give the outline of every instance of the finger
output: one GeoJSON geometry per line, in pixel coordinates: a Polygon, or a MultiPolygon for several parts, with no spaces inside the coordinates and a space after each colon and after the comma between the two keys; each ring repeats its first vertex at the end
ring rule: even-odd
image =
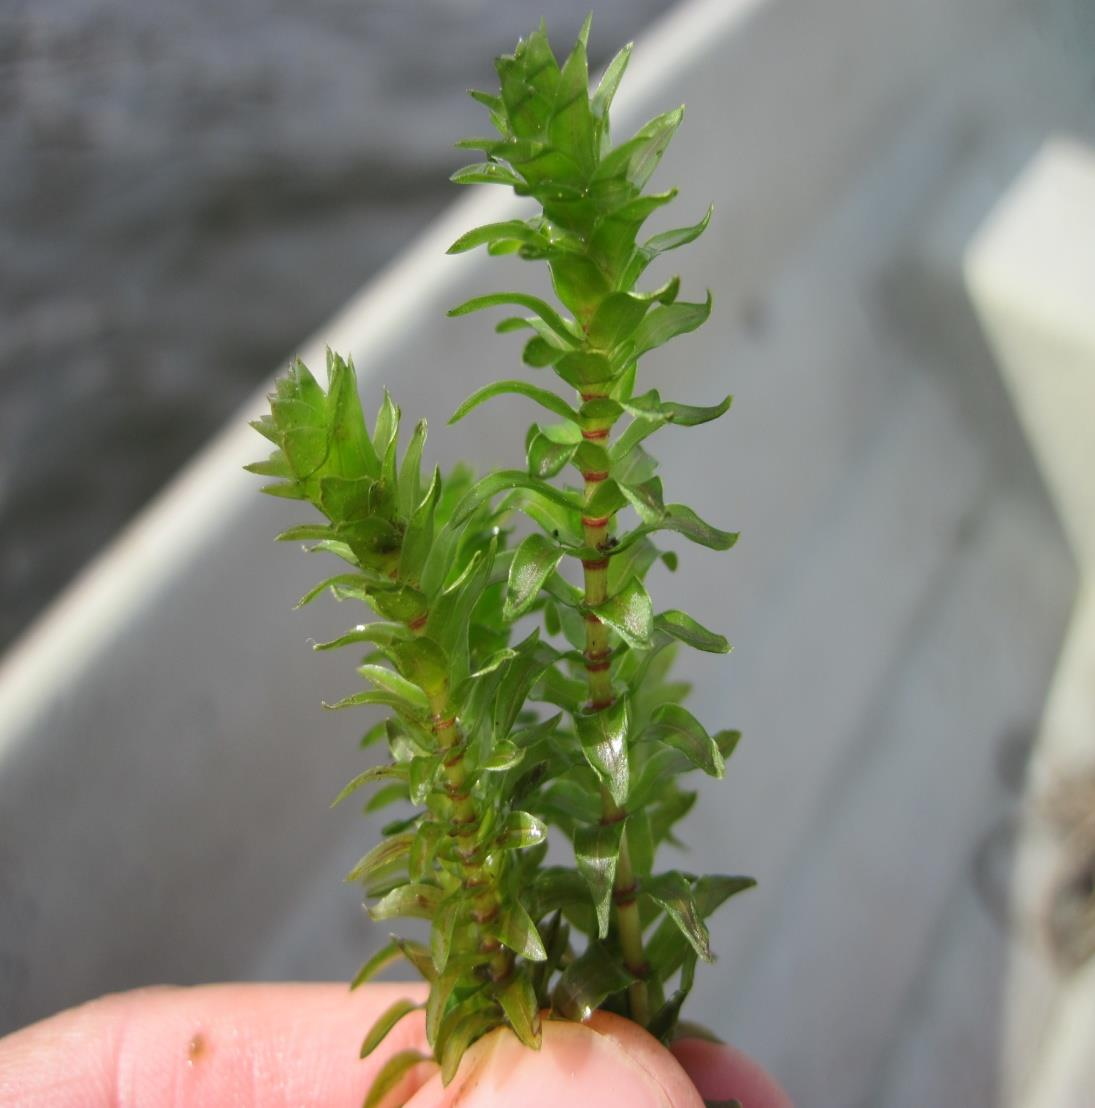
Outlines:
{"type": "Polygon", "coordinates": [[[443,1087],[438,1076],[422,1087],[405,1108],[581,1108],[588,1105],[634,1108],[702,1108],[702,1101],[680,1065],[662,1045],[634,1022],[599,1010],[586,1023],[544,1019],[541,1049],[531,1052],[509,1030],[499,1029],[475,1043],[465,1055],[453,1082],[443,1087]]]}
{"type": "MultiPolygon", "coordinates": [[[[35,1024],[0,1041],[0,1105],[17,1104],[24,1108],[95,1108],[118,1104],[154,1104],[168,1108],[214,1104],[284,1106],[304,1104],[359,1105],[383,1062],[398,1051],[413,1048],[426,1050],[423,1014],[416,1011],[401,1021],[367,1060],[357,1059],[362,1040],[375,1019],[399,998],[425,999],[424,985],[380,984],[350,992],[343,984],[228,984],[181,988],[162,987],[106,997],[35,1024]]],[[[401,1104],[436,1070],[430,1062],[410,1071],[389,1100],[401,1104]]]]}
{"type": "Polygon", "coordinates": [[[695,1085],[701,1096],[707,1100],[738,1100],[748,1108],[793,1108],[791,1098],[762,1067],[746,1054],[729,1045],[693,1038],[686,1038],[675,1041],[670,1048],[695,1085]]]}

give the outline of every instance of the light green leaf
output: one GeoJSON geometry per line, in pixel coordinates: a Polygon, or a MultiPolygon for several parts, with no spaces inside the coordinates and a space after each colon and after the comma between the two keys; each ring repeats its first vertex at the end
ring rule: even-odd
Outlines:
{"type": "Polygon", "coordinates": [[[406,781],[407,771],[405,766],[390,764],[386,764],[369,768],[352,779],[340,792],[331,805],[332,809],[361,788],[378,781],[396,778],[406,781]]]}
{"type": "Polygon", "coordinates": [[[465,904],[462,890],[458,890],[442,902],[433,918],[430,936],[430,948],[435,968],[438,974],[444,973],[449,959],[456,922],[465,904]]]}
{"type": "MultiPolygon", "coordinates": [[[[460,254],[478,246],[504,241],[514,241],[544,248],[550,243],[539,230],[525,222],[516,220],[511,220],[479,226],[459,237],[448,249],[448,254],[460,254]]],[[[494,140],[488,140],[492,146],[494,140]]]]}
{"type": "Polygon", "coordinates": [[[535,924],[521,903],[514,903],[502,909],[492,930],[496,938],[515,953],[532,961],[542,961],[546,959],[546,951],[535,924]]]}
{"type": "Polygon", "coordinates": [[[560,397],[551,391],[517,380],[507,380],[490,384],[479,389],[470,396],[461,404],[450,418],[449,423],[454,424],[463,418],[482,403],[498,395],[509,394],[521,395],[532,400],[553,413],[577,424],[581,421],[578,413],[560,397]]]}
{"type": "Polygon", "coordinates": [[[435,886],[421,883],[409,883],[397,887],[368,909],[370,917],[377,921],[400,917],[431,919],[437,910],[442,895],[440,889],[435,886]]]}
{"type": "Polygon", "coordinates": [[[633,357],[637,358],[646,352],[662,345],[677,336],[694,330],[706,321],[711,312],[712,300],[709,292],[706,301],[701,303],[679,301],[669,305],[659,306],[648,313],[635,331],[633,357]]]}
{"type": "Polygon", "coordinates": [[[537,845],[547,839],[547,829],[543,822],[531,813],[522,811],[514,811],[509,813],[501,831],[495,840],[497,849],[522,849],[537,845]]]}
{"type": "Polygon", "coordinates": [[[429,711],[429,698],[423,689],[392,670],[373,664],[358,666],[358,673],[379,688],[388,692],[403,701],[414,710],[425,712],[429,711]]]}
{"type": "Polygon", "coordinates": [[[451,317],[455,317],[492,307],[507,304],[516,304],[533,312],[549,326],[553,332],[570,345],[576,345],[578,337],[572,327],[548,303],[537,297],[518,292],[502,292],[473,298],[449,310],[447,314],[451,317]]]}

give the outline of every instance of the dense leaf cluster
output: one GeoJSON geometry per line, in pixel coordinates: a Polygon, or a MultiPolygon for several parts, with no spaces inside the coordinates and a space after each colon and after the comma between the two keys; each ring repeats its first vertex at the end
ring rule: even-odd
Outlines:
{"type": "MultiPolygon", "coordinates": [[[[538,1045],[541,1008],[578,1019],[600,1005],[627,1014],[660,1035],[670,1035],[700,959],[712,959],[705,918],[751,879],[657,870],[655,854],[696,799],[677,779],[695,769],[719,778],[739,736],[730,730],[712,734],[680,704],[688,689],[669,672],[677,645],[725,653],[727,640],[679,610],[656,611],[643,581],[658,559],[675,568],[676,555],[659,549],[653,536],[668,531],[720,551],[737,538],[666,499],[645,440],[667,424],[690,427],[721,417],[731,400],[698,408],[635,390],[641,356],[704,322],[712,301],[680,301],[678,277],[647,293],[635,287],[651,260],[698,237],[710,218],[638,241],[645,220],[676,194],[642,192],[684,114],[680,109],[657,117],[618,146],[610,140],[608,112],[630,52],[621,50],[591,94],[587,68],[588,20],[573,51],[560,66],[542,27],[497,61],[499,94],[471,93],[487,107],[498,137],[464,141],[487,159],[454,174],[456,181],[501,183],[539,202],[540,215],[475,228],[452,246],[545,261],[561,307],[517,291],[474,298],[449,314],[511,304],[528,313],[502,320],[499,331],[531,330],[522,355],[527,366],[552,369],[575,399],[523,380],[498,381],[468,398],[453,422],[501,393],[524,395],[555,418],[528,428],[525,467],[472,478],[465,469],[425,480],[420,472],[425,426],[419,423],[401,459],[398,453],[399,412],[386,395],[370,434],[363,418],[351,364],[330,354],[326,392],[300,363],[278,384],[269,415],[255,424],[277,449],[253,471],[279,480],[265,491],[313,503],[327,522],[293,527],[282,536],[340,556],[352,570],[322,582],[301,603],[325,591],[364,602],[380,617],[321,647],[355,646],[367,652],[359,671],[370,686],[333,707],[378,704],[391,712],[364,740],[386,739],[391,759],[355,777],[338,800],[374,786],[366,810],[399,801],[412,807],[348,875],[363,885],[373,918],[420,917],[430,921],[429,945],[398,938],[361,968],[358,983],[405,956],[432,985],[426,1009],[428,1038],[448,1080],[467,1046],[492,1027],[506,1023],[530,1046],[538,1045]],[[549,826],[572,843],[575,868],[544,865],[549,826]],[[513,623],[532,612],[543,627],[514,642],[513,623]]],[[[367,1054],[413,1006],[402,1002],[381,1019],[362,1046],[367,1054]]],[[[374,1092],[377,1096],[419,1057],[408,1051],[389,1062],[374,1092]]]]}

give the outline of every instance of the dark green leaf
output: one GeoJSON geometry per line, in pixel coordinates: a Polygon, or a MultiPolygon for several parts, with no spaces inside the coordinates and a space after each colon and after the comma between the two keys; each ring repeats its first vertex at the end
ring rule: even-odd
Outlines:
{"type": "Polygon", "coordinates": [[[641,890],[655,900],[666,912],[668,917],[675,923],[699,957],[708,962],[714,961],[708,931],[694,899],[690,882],[679,872],[674,871],[646,879],[641,890]]]}
{"type": "Polygon", "coordinates": [[[690,616],[679,610],[668,610],[656,616],[654,621],[655,627],[699,650],[716,653],[728,653],[732,647],[724,637],[705,628],[690,616]]]}
{"type": "Polygon", "coordinates": [[[382,947],[363,964],[351,982],[350,989],[353,990],[370,980],[400,958],[404,957],[404,953],[399,944],[393,941],[382,947]]]}
{"type": "Polygon", "coordinates": [[[574,837],[574,849],[577,868],[589,887],[593,902],[598,925],[598,934],[602,939],[608,935],[613,888],[624,825],[622,819],[609,824],[597,824],[578,828],[574,837]]]}
{"type": "MultiPolygon", "coordinates": [[[[666,919],[660,923],[646,944],[645,950],[652,976],[665,980],[682,965],[689,952],[691,945],[673,919],[666,919]]],[[[721,876],[701,877],[691,885],[691,892],[696,915],[701,919],[706,919],[728,898],[755,886],[756,882],[752,878],[721,876]]]]}
{"type": "Polygon", "coordinates": [[[523,972],[515,971],[509,980],[497,993],[497,999],[502,1008],[508,1023],[524,1045],[532,1049],[539,1049],[541,1044],[541,1020],[536,995],[528,978],[523,972]]]}
{"type": "Polygon", "coordinates": [[[651,724],[643,735],[643,739],[662,742],[680,751],[695,765],[711,776],[721,778],[725,770],[724,760],[717,744],[708,734],[701,724],[684,708],[676,704],[663,704],[655,710],[651,724]]]}
{"type": "Polygon", "coordinates": [[[596,712],[580,713],[575,716],[575,724],[584,755],[591,766],[608,789],[614,801],[621,806],[626,803],[630,779],[627,741],[629,718],[626,699],[617,699],[611,705],[596,712]]]}
{"type": "Polygon", "coordinates": [[[443,1084],[448,1084],[456,1074],[463,1055],[472,1043],[496,1025],[496,1018],[490,1011],[473,1011],[456,1021],[451,1031],[445,1036],[440,1054],[441,1074],[443,1084]]]}
{"type": "Polygon", "coordinates": [[[419,1063],[431,1061],[430,1056],[412,1048],[397,1053],[387,1060],[374,1079],[367,1094],[362,1108],[377,1108],[410,1070],[419,1063]]]}
{"type": "Polygon", "coordinates": [[[401,999],[394,1003],[380,1015],[366,1036],[360,1048],[359,1057],[363,1059],[372,1053],[381,1043],[394,1026],[410,1013],[422,1009],[423,1005],[406,999],[401,999]]]}
{"type": "Polygon", "coordinates": [[[592,941],[586,951],[566,968],[556,985],[553,996],[553,1008],[566,1018],[574,1020],[585,1020],[610,996],[627,988],[635,979],[608,949],[592,941]]]}

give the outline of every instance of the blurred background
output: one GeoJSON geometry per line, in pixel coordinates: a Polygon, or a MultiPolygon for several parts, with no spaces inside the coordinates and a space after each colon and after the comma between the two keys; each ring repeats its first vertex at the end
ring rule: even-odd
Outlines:
{"type": "MultiPolygon", "coordinates": [[[[713,919],[718,967],[699,979],[687,1013],[753,1052],[812,1108],[911,1108],[947,1104],[1088,1108],[1095,1079],[1095,689],[1095,0],[603,0],[594,6],[593,68],[633,36],[639,45],[617,102],[616,137],[680,101],[689,111],[656,183],[682,192],[649,230],[692,223],[715,200],[711,229],[650,279],[681,271],[689,300],[711,287],[717,309],[707,326],[643,360],[644,380],[684,403],[736,397],[725,422],[657,439],[669,494],[744,536],[729,557],[683,549],[685,572],[653,578],[658,605],[694,611],[735,643],[730,659],[682,658],[697,717],[745,732],[724,782],[705,782],[686,831],[688,869],[757,874],[761,886],[713,919]]],[[[430,418],[429,460],[513,465],[530,412],[515,400],[449,432],[444,423],[461,398],[517,363],[517,348],[482,318],[446,321],[445,309],[475,292],[544,283],[517,260],[443,255],[459,232],[516,211],[508,200],[452,187],[453,139],[485,127],[465,88],[497,86],[489,60],[534,26],[545,6],[495,0],[216,0],[5,0],[0,18],[0,1033],[106,991],[162,981],[347,977],[386,937],[339,879],[376,837],[382,818],[327,803],[363,762],[357,743],[367,714],[323,715],[316,707],[353,687],[352,660],[313,655],[308,647],[360,618],[326,598],[300,613],[290,607],[325,568],[270,538],[298,517],[240,470],[265,448],[245,423],[269,374],[298,352],[318,366],[325,342],[356,358],[367,409],[387,384],[410,417],[430,418]]],[[[568,49],[588,3],[554,0],[546,14],[557,54],[568,49]]]]}
{"type": "MultiPolygon", "coordinates": [[[[466,160],[451,144],[480,125],[481,110],[464,92],[494,82],[490,60],[538,22],[544,7],[529,0],[318,0],[305,6],[273,0],[89,0],[6,0],[0,7],[0,580],[0,650],[290,352],[459,192],[447,176],[466,160]]],[[[597,5],[596,65],[670,5],[668,0],[608,0],[597,5]]],[[[548,13],[560,40],[571,40],[589,6],[587,0],[559,0],[548,13]]]]}

